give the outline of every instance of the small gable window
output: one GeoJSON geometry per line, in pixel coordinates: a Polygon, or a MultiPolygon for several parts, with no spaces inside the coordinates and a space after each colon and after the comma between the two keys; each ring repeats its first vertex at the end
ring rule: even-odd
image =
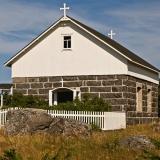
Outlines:
{"type": "Polygon", "coordinates": [[[63,44],[63,48],[66,49],[70,49],[71,47],[71,36],[64,36],[63,39],[64,37],[63,44]]]}
{"type": "Polygon", "coordinates": [[[61,36],[61,45],[62,49],[61,47],[63,53],[64,50],[65,51],[72,51],[73,49],[73,33],[62,33],[61,36]]]}

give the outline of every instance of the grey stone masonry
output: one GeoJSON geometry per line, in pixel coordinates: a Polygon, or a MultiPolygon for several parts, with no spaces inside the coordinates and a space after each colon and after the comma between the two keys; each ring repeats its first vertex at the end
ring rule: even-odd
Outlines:
{"type": "Polygon", "coordinates": [[[81,97],[85,93],[90,93],[91,97],[97,96],[102,98],[108,103],[112,105],[112,111],[121,111],[126,112],[127,118],[127,125],[142,124],[151,123],[149,122],[158,121],[158,85],[141,79],[126,75],[83,75],[79,76],[66,76],[60,77],[62,76],[50,77],[21,77],[13,78],[13,92],[20,92],[25,95],[31,94],[40,96],[46,100],[50,99],[49,98],[49,91],[62,86],[62,82],[61,81],[63,77],[63,86],[69,88],[74,87],[79,87],[81,92],[81,97]],[[139,86],[141,87],[142,95],[141,100],[142,102],[141,111],[137,111],[137,87],[139,86]],[[148,100],[148,92],[150,92],[150,103],[148,100]]]}

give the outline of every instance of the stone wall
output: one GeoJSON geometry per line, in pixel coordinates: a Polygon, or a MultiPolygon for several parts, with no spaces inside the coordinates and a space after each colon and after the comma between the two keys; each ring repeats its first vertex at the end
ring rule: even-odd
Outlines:
{"type": "MultiPolygon", "coordinates": [[[[107,102],[113,106],[112,109],[114,111],[125,111],[127,115],[127,125],[139,124],[143,124],[155,121],[158,121],[158,85],[153,83],[130,76],[126,75],[105,75],[101,76],[99,75],[95,76],[89,75],[91,76],[64,76],[62,81],[64,81],[63,86],[68,88],[73,87],[80,87],[82,97],[84,93],[89,92],[92,97],[97,96],[103,98],[107,102]],[[137,113],[136,104],[136,98],[137,86],[141,85],[142,93],[142,111],[137,113]],[[147,96],[148,88],[150,89],[151,95],[151,102],[150,107],[151,105],[150,111],[148,111],[147,106],[147,96]]],[[[13,92],[20,92],[26,95],[30,94],[37,95],[46,100],[48,100],[49,96],[49,90],[62,86],[61,79],[62,77],[27,77],[23,78],[13,78],[13,92]]]]}

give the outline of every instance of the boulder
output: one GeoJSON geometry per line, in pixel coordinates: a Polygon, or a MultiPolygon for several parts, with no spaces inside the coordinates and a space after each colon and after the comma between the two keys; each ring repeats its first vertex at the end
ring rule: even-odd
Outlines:
{"type": "Polygon", "coordinates": [[[128,147],[141,148],[145,147],[149,148],[153,148],[155,147],[152,143],[149,137],[148,137],[144,135],[138,135],[140,136],[136,136],[123,139],[119,141],[120,145],[123,146],[128,147]]]}
{"type": "Polygon", "coordinates": [[[7,112],[7,117],[6,115],[7,120],[4,127],[4,131],[5,135],[25,135],[27,134],[32,135],[38,133],[46,133],[59,135],[72,136],[91,136],[92,130],[90,125],[76,120],[71,119],[67,119],[60,117],[52,118],[51,115],[47,114],[47,111],[40,109],[31,109],[27,108],[25,109],[15,110],[11,110],[7,112]]]}
{"type": "Polygon", "coordinates": [[[155,132],[160,133],[160,123],[156,123],[152,125],[152,130],[155,132]]]}
{"type": "Polygon", "coordinates": [[[83,122],[71,119],[65,119],[61,117],[56,117],[58,118],[54,118],[49,128],[48,132],[52,134],[62,134],[62,135],[75,137],[83,135],[84,136],[91,136],[92,132],[91,132],[92,130],[91,125],[88,124],[83,122]]]}
{"type": "Polygon", "coordinates": [[[51,115],[47,114],[48,113],[44,110],[40,109],[21,109],[17,110],[11,110],[7,112],[6,118],[7,120],[5,124],[4,129],[5,134],[10,135],[20,135],[29,134],[33,134],[37,132],[43,132],[47,131],[47,127],[48,129],[50,125],[51,124],[53,119],[52,119],[51,115]]]}

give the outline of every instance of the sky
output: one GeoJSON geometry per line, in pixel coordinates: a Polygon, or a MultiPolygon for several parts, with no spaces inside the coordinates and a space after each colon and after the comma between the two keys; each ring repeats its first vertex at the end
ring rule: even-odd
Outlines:
{"type": "Polygon", "coordinates": [[[50,26],[63,16],[63,11],[59,11],[61,7],[62,9],[65,2],[68,8],[69,6],[71,10],[67,10],[67,15],[83,23],[107,36],[112,29],[116,34],[113,38],[114,40],[142,58],[160,70],[160,4],[160,0],[79,0],[81,1],[75,0],[0,0],[0,83],[12,83],[11,74],[11,68],[3,66],[6,61],[7,61],[19,51],[50,26]]]}

